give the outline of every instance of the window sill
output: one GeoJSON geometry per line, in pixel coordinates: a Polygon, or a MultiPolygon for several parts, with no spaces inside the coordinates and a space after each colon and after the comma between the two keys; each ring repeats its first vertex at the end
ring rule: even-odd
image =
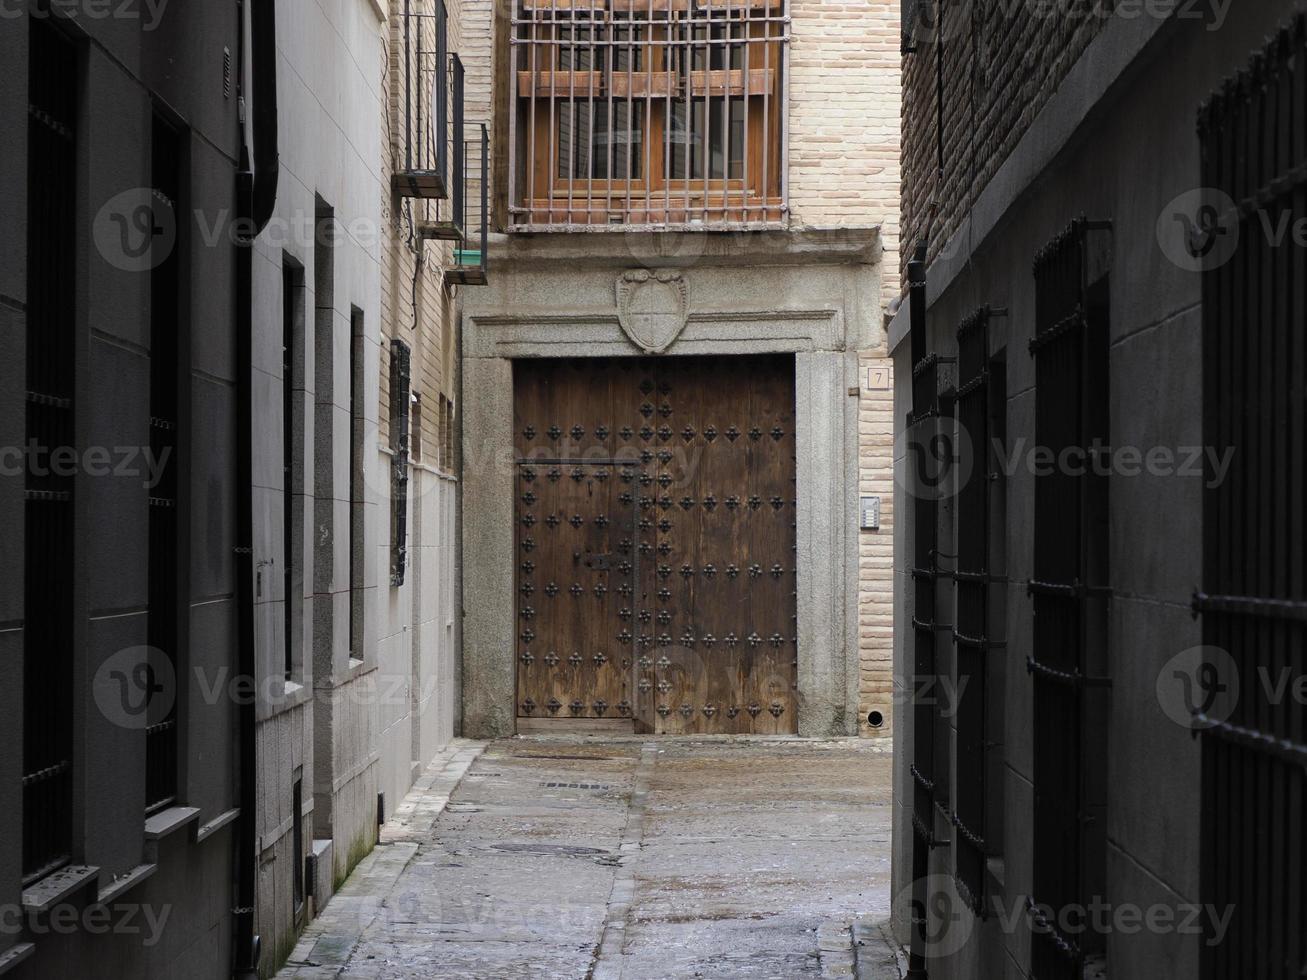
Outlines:
{"type": "Polygon", "coordinates": [[[191,822],[198,819],[200,812],[199,808],[189,807],[172,807],[161,811],[146,820],[144,832],[147,841],[157,841],[179,830],[191,822]]]}
{"type": "Polygon", "coordinates": [[[201,843],[234,821],[240,814],[240,808],[234,808],[228,810],[206,823],[197,826],[194,838],[194,843],[201,843]]]}
{"type": "Polygon", "coordinates": [[[34,952],[36,946],[32,943],[19,943],[0,954],[0,975],[4,975],[24,961],[34,952]]]}
{"type": "Polygon", "coordinates": [[[97,900],[98,904],[109,904],[138,884],[152,876],[157,869],[157,863],[145,863],[137,866],[128,872],[111,881],[97,892],[97,900]]]}
{"type": "Polygon", "coordinates": [[[47,912],[55,906],[67,901],[70,897],[95,884],[98,880],[99,870],[98,866],[69,865],[51,873],[22,891],[22,905],[24,913],[31,914],[47,912]]]}

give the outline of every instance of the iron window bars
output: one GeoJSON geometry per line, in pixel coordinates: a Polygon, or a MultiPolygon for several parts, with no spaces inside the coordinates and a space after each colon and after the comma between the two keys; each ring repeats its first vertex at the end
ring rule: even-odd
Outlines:
{"type": "MultiPolygon", "coordinates": [[[[180,332],[184,324],[180,303],[181,274],[179,248],[173,247],[151,271],[150,346],[150,440],[155,459],[163,462],[159,481],[148,493],[148,643],[151,657],[165,658],[176,678],[179,643],[179,584],[182,579],[178,544],[179,442],[179,378],[181,369],[180,332]]],[[[156,687],[152,682],[147,697],[145,808],[150,813],[176,800],[178,779],[178,743],[177,696],[155,699],[156,687]]],[[[153,119],[152,147],[153,207],[177,213],[182,180],[180,168],[183,157],[181,135],[157,115],[153,119]]],[[[173,226],[181,230],[184,224],[174,221],[173,226]]]]}
{"type": "Polygon", "coordinates": [[[392,339],[391,344],[389,401],[390,405],[390,446],[392,451],[391,476],[392,499],[391,506],[391,585],[396,588],[404,584],[407,565],[407,529],[410,433],[409,424],[410,406],[411,354],[408,344],[398,339],[392,339]]]}
{"type": "Polygon", "coordinates": [[[940,431],[939,357],[928,349],[925,301],[925,249],[922,245],[908,264],[911,357],[913,362],[912,408],[908,418],[908,466],[914,469],[909,482],[914,497],[913,560],[912,668],[913,732],[911,774],[913,781],[912,825],[913,829],[912,877],[914,882],[911,913],[913,927],[910,954],[913,975],[923,976],[926,951],[927,899],[924,892],[930,871],[930,851],[949,842],[935,837],[936,807],[947,804],[949,775],[947,718],[943,718],[938,701],[937,629],[938,529],[939,512],[938,495],[927,484],[939,474],[926,472],[926,452],[935,445],[940,431]]]}
{"type": "MultiPolygon", "coordinates": [[[[75,48],[42,19],[32,17],[29,68],[26,380],[26,435],[28,443],[51,448],[75,445],[74,408],[74,290],[67,288],[76,252],[75,195],[78,64],[75,48]]],[[[30,466],[25,477],[23,729],[23,885],[29,884],[72,860],[72,767],[73,733],[72,677],[74,546],[74,477],[49,470],[41,476],[30,466]]]]}
{"type": "Polygon", "coordinates": [[[785,93],[790,26],[787,0],[514,0],[512,20],[509,164],[511,230],[697,229],[778,226],[786,215],[785,93]]]}
{"type": "MultiPolygon", "coordinates": [[[[1103,937],[1090,929],[1073,938],[1058,930],[1059,916],[1044,922],[1040,908],[1087,907],[1090,899],[1102,895],[1101,867],[1104,859],[1103,752],[1092,747],[1105,729],[1106,533],[1106,478],[1093,466],[1075,472],[1054,467],[1035,480],[1034,575],[1028,586],[1034,608],[1033,651],[1026,664],[1033,680],[1034,894],[1026,901],[1042,928],[1032,930],[1031,973],[1043,980],[1080,980],[1087,957],[1101,955],[1103,937]]],[[[1105,281],[1090,282],[1089,236],[1108,227],[1080,218],[1037,255],[1034,265],[1036,293],[1036,334],[1029,346],[1035,361],[1036,445],[1058,459],[1072,446],[1090,453],[1107,444],[1108,374],[1105,281]]]]}
{"type": "Polygon", "coordinates": [[[1303,705],[1294,697],[1272,698],[1262,676],[1302,677],[1307,618],[1304,500],[1307,496],[1304,393],[1307,364],[1303,326],[1307,313],[1307,251],[1288,236],[1277,246],[1260,229],[1263,218],[1272,226],[1307,212],[1307,21],[1300,15],[1203,106],[1198,117],[1203,185],[1237,202],[1234,210],[1215,214],[1210,234],[1239,235],[1237,249],[1203,274],[1203,368],[1204,442],[1213,458],[1231,457],[1226,477],[1217,482],[1209,469],[1204,500],[1203,590],[1194,597],[1194,612],[1202,617],[1203,644],[1226,651],[1236,676],[1201,678],[1194,707],[1202,744],[1202,902],[1233,911],[1223,943],[1203,943],[1201,976],[1207,980],[1301,977],[1307,967],[1307,851],[1304,847],[1307,740],[1303,705]],[[1214,711],[1208,701],[1237,682],[1238,695],[1219,702],[1231,711],[1214,711]]]}
{"type": "Polygon", "coordinates": [[[398,30],[402,50],[395,66],[403,73],[400,96],[403,114],[404,141],[402,166],[397,167],[393,177],[394,190],[403,197],[441,199],[448,197],[449,117],[449,62],[447,46],[447,14],[443,0],[404,0],[404,11],[398,30]]]}
{"type": "Polygon", "coordinates": [[[960,485],[956,500],[957,530],[957,568],[953,574],[955,606],[953,637],[957,680],[953,688],[957,701],[956,797],[952,818],[956,833],[955,876],[960,898],[978,915],[985,915],[986,861],[994,851],[986,839],[988,831],[986,819],[990,695],[986,683],[990,650],[995,646],[990,630],[991,554],[990,542],[991,488],[998,471],[992,466],[990,413],[989,328],[991,315],[1002,315],[983,306],[964,319],[958,328],[959,373],[956,406],[959,426],[970,447],[972,471],[960,485]]]}

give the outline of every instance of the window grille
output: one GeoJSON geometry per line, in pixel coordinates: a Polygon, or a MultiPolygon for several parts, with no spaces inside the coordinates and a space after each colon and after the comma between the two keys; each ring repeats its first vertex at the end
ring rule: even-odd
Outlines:
{"type": "Polygon", "coordinates": [[[351,310],[351,342],[349,356],[349,414],[350,420],[349,469],[349,582],[350,586],[349,631],[350,659],[362,661],[365,653],[364,628],[366,616],[364,547],[367,540],[364,467],[369,463],[364,457],[364,446],[368,444],[368,423],[363,413],[366,402],[364,369],[367,346],[365,314],[354,306],[351,310]]]}
{"type": "Polygon", "coordinates": [[[988,836],[986,816],[988,794],[1002,788],[987,786],[990,695],[987,689],[988,660],[996,645],[992,636],[989,612],[993,574],[990,543],[991,487],[998,474],[991,454],[989,340],[991,309],[982,307],[966,318],[958,328],[959,374],[956,406],[959,426],[970,448],[971,472],[963,474],[956,501],[958,563],[953,576],[955,588],[954,640],[957,678],[953,689],[957,698],[956,798],[952,818],[956,833],[955,870],[960,898],[978,915],[984,915],[986,859],[994,850],[988,836]]]}
{"type": "MultiPolygon", "coordinates": [[[[1033,680],[1034,840],[1032,914],[1039,918],[1041,908],[1087,907],[1092,899],[1103,895],[1105,761],[1100,739],[1105,727],[1106,544],[1106,479],[1093,467],[1053,467],[1035,479],[1034,576],[1028,585],[1033,607],[1033,651],[1026,664],[1033,680]]],[[[1105,278],[1091,282],[1091,238],[1107,227],[1078,219],[1039,254],[1035,261],[1036,333],[1030,344],[1036,379],[1036,445],[1057,460],[1072,447],[1088,454],[1108,444],[1107,302],[1105,278]]],[[[1090,929],[1074,937],[1059,931],[1057,914],[1032,932],[1031,973],[1043,980],[1081,978],[1086,960],[1101,954],[1103,937],[1090,929]]]]}
{"type": "MultiPolygon", "coordinates": [[[[149,489],[148,641],[152,656],[164,658],[176,677],[180,641],[178,615],[180,569],[178,565],[179,413],[180,332],[186,323],[180,305],[180,247],[173,247],[151,270],[150,361],[150,435],[152,452],[161,465],[158,484],[149,489]]],[[[147,708],[146,747],[146,811],[151,812],[172,803],[177,796],[178,742],[177,696],[156,701],[152,683],[147,708]]],[[[181,191],[180,162],[183,158],[181,136],[156,115],[152,135],[153,208],[171,211],[180,236],[184,225],[175,220],[181,191]]]]}
{"type": "Polygon", "coordinates": [[[510,104],[510,227],[535,230],[620,227],[687,228],[777,225],[785,219],[784,98],[790,22],[785,0],[515,0],[512,21],[512,74],[514,89],[510,104]]]}
{"type": "MultiPolygon", "coordinates": [[[[75,446],[74,411],[75,291],[67,285],[74,279],[77,235],[76,214],[77,94],[80,74],[77,51],[46,22],[32,17],[29,65],[26,382],[26,434],[28,443],[50,450],[75,446]]],[[[72,847],[72,787],[73,721],[72,682],[74,539],[74,477],[28,467],[25,479],[25,561],[23,703],[23,884],[27,884],[70,862],[72,847]]]]}
{"type": "Polygon", "coordinates": [[[1202,741],[1202,902],[1232,913],[1223,942],[1202,944],[1203,980],[1301,977],[1307,969],[1307,876],[1304,872],[1307,712],[1295,697],[1273,698],[1263,677],[1298,679],[1307,667],[1304,501],[1307,491],[1304,390],[1307,251],[1289,235],[1276,245],[1262,231],[1307,212],[1307,130],[1302,111],[1307,80],[1307,22],[1301,15],[1203,106],[1199,116],[1202,184],[1247,206],[1214,215],[1213,231],[1238,236],[1238,247],[1203,272],[1204,443],[1213,459],[1229,458],[1228,471],[1218,482],[1209,466],[1204,503],[1203,585],[1193,604],[1201,618],[1204,644],[1224,650],[1232,667],[1198,679],[1194,720],[1202,741]]]}
{"type": "Polygon", "coordinates": [[[913,513],[913,548],[912,552],[913,610],[911,620],[913,731],[911,774],[913,781],[912,825],[913,829],[912,877],[914,882],[911,913],[913,924],[909,967],[924,976],[928,910],[924,891],[930,871],[930,851],[949,842],[935,837],[936,807],[947,806],[949,773],[947,755],[948,742],[947,721],[940,712],[936,625],[938,562],[938,487],[930,485],[939,473],[928,472],[925,455],[935,447],[940,431],[941,404],[938,389],[939,357],[928,349],[925,301],[925,246],[919,248],[908,266],[911,358],[913,362],[912,407],[908,420],[910,481],[913,513]]]}
{"type": "Polygon", "coordinates": [[[407,565],[407,528],[410,427],[410,348],[403,340],[393,339],[391,343],[390,378],[390,447],[392,451],[391,475],[392,501],[391,584],[396,588],[404,584],[407,565]]]}
{"type": "Polygon", "coordinates": [[[302,620],[304,589],[303,564],[303,502],[304,454],[303,450],[305,393],[304,358],[305,277],[303,268],[294,263],[288,254],[283,259],[283,281],[282,450],[283,462],[282,523],[283,541],[283,676],[286,681],[292,680],[295,674],[296,654],[303,632],[302,620]]]}

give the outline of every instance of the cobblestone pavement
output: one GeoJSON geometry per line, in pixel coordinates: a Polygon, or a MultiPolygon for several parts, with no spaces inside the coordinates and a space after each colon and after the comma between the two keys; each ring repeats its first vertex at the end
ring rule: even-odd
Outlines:
{"type": "Polygon", "coordinates": [[[539,737],[457,745],[428,771],[383,834],[383,843],[359,867],[306,932],[281,976],[392,978],[702,978],[790,978],[848,976],[898,978],[896,956],[876,924],[889,917],[890,756],[869,742],[853,740],[539,737]]]}

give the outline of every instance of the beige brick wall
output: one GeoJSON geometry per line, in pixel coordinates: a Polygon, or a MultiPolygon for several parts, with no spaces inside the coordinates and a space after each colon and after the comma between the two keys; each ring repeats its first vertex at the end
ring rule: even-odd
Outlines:
{"type": "MultiPolygon", "coordinates": [[[[792,30],[789,82],[789,196],[792,226],[880,226],[883,249],[881,290],[882,312],[898,293],[900,173],[900,33],[898,0],[791,0],[792,30]]],[[[859,719],[862,733],[888,736],[892,727],[893,574],[892,363],[887,356],[882,323],[877,325],[877,346],[860,354],[859,454],[859,494],[881,497],[881,530],[860,532],[858,627],[859,643],[859,719]],[[875,729],[867,723],[870,711],[880,712],[883,724],[875,729]]]]}
{"type": "Polygon", "coordinates": [[[900,99],[900,37],[898,0],[791,0],[792,34],[789,80],[789,199],[793,222],[801,226],[880,225],[889,269],[897,266],[899,190],[900,99]]]}
{"type": "Polygon", "coordinates": [[[893,363],[883,349],[863,353],[859,360],[861,397],[859,407],[859,493],[881,497],[880,530],[860,532],[858,624],[860,662],[859,685],[859,730],[867,735],[887,736],[892,732],[893,652],[894,615],[893,581],[893,363]],[[873,727],[868,720],[871,711],[881,714],[881,726],[873,727]]]}

